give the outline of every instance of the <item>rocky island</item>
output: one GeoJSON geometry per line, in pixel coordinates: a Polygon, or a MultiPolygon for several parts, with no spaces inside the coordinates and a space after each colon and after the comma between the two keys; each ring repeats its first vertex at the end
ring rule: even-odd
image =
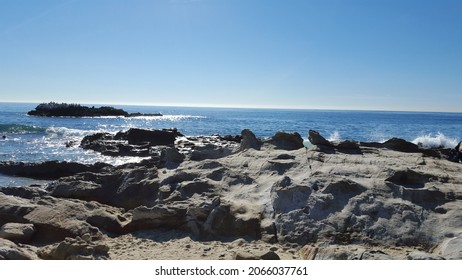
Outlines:
{"type": "Polygon", "coordinates": [[[102,133],[85,137],[80,146],[113,156],[142,155],[145,159],[139,162],[116,166],[98,164],[90,166],[51,163],[29,164],[1,163],[0,171],[23,176],[40,176],[54,180],[50,184],[18,187],[0,188],[0,259],[359,259],[462,259],[462,177],[459,164],[447,160],[448,149],[425,149],[401,139],[394,138],[382,143],[348,141],[330,142],[314,131],[309,134],[310,145],[305,146],[299,133],[279,132],[269,139],[259,139],[249,130],[245,130],[238,136],[221,136],[185,137],[175,130],[145,130],[138,129],[116,134],[102,133]],[[54,176],[46,176],[47,165],[54,176]]]}
{"type": "Polygon", "coordinates": [[[117,109],[113,107],[106,106],[100,107],[94,107],[83,106],[79,104],[74,104],[60,103],[50,102],[40,104],[33,110],[29,111],[27,114],[32,116],[51,117],[103,117],[112,116],[129,117],[152,116],[163,116],[159,113],[151,114],[133,113],[129,113],[121,109],[117,109]]]}

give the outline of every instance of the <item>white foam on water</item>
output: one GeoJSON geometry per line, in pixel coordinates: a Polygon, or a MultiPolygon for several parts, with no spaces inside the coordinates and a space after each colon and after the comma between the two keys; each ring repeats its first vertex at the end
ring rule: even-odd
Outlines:
{"type": "Polygon", "coordinates": [[[337,131],[335,131],[331,133],[327,139],[329,141],[337,141],[341,140],[341,136],[339,132],[337,131]]]}
{"type": "Polygon", "coordinates": [[[451,138],[446,136],[442,133],[438,132],[436,135],[430,134],[422,135],[415,138],[412,142],[413,143],[425,148],[453,148],[458,144],[458,140],[454,138],[451,138]]]}

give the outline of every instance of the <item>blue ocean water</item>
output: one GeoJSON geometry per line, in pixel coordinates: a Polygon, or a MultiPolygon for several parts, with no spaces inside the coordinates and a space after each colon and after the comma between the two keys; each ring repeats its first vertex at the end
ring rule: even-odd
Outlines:
{"type": "Polygon", "coordinates": [[[113,158],[100,155],[94,152],[82,150],[78,144],[83,136],[99,132],[114,132],[123,131],[133,127],[155,129],[176,127],[179,131],[188,136],[210,135],[214,134],[227,135],[239,135],[244,128],[250,128],[257,137],[270,137],[278,131],[299,132],[305,139],[309,129],[314,129],[330,140],[349,140],[382,142],[394,137],[398,137],[429,147],[454,147],[462,138],[462,113],[438,113],[371,111],[290,110],[276,109],[245,109],[170,107],[136,106],[113,106],[130,112],[153,113],[163,113],[162,117],[144,117],[128,118],[118,117],[72,118],[63,117],[51,118],[27,116],[27,112],[35,108],[39,104],[13,103],[0,103],[0,137],[5,135],[0,140],[0,161],[12,161],[35,162],[49,160],[63,160],[89,163],[100,161],[116,164],[139,160],[135,158],[113,158]],[[78,143],[70,147],[65,147],[68,142],[78,143]]]}

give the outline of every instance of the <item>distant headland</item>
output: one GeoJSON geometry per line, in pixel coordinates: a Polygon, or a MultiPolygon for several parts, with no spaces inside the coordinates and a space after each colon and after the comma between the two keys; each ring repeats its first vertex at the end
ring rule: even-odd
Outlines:
{"type": "Polygon", "coordinates": [[[163,116],[159,113],[150,114],[136,113],[129,113],[123,110],[108,106],[96,107],[90,107],[72,103],[73,104],[63,103],[50,102],[48,103],[42,103],[37,106],[34,110],[28,112],[27,114],[32,116],[53,117],[92,117],[115,116],[128,117],[151,116],[163,116]]]}

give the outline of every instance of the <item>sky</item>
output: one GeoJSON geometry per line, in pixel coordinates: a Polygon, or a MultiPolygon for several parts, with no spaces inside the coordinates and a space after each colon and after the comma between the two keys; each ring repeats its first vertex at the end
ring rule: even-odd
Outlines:
{"type": "Polygon", "coordinates": [[[462,1],[454,0],[150,0],[0,0],[0,102],[72,102],[84,104],[135,104],[158,105],[285,108],[429,111],[462,112],[462,1]]]}

